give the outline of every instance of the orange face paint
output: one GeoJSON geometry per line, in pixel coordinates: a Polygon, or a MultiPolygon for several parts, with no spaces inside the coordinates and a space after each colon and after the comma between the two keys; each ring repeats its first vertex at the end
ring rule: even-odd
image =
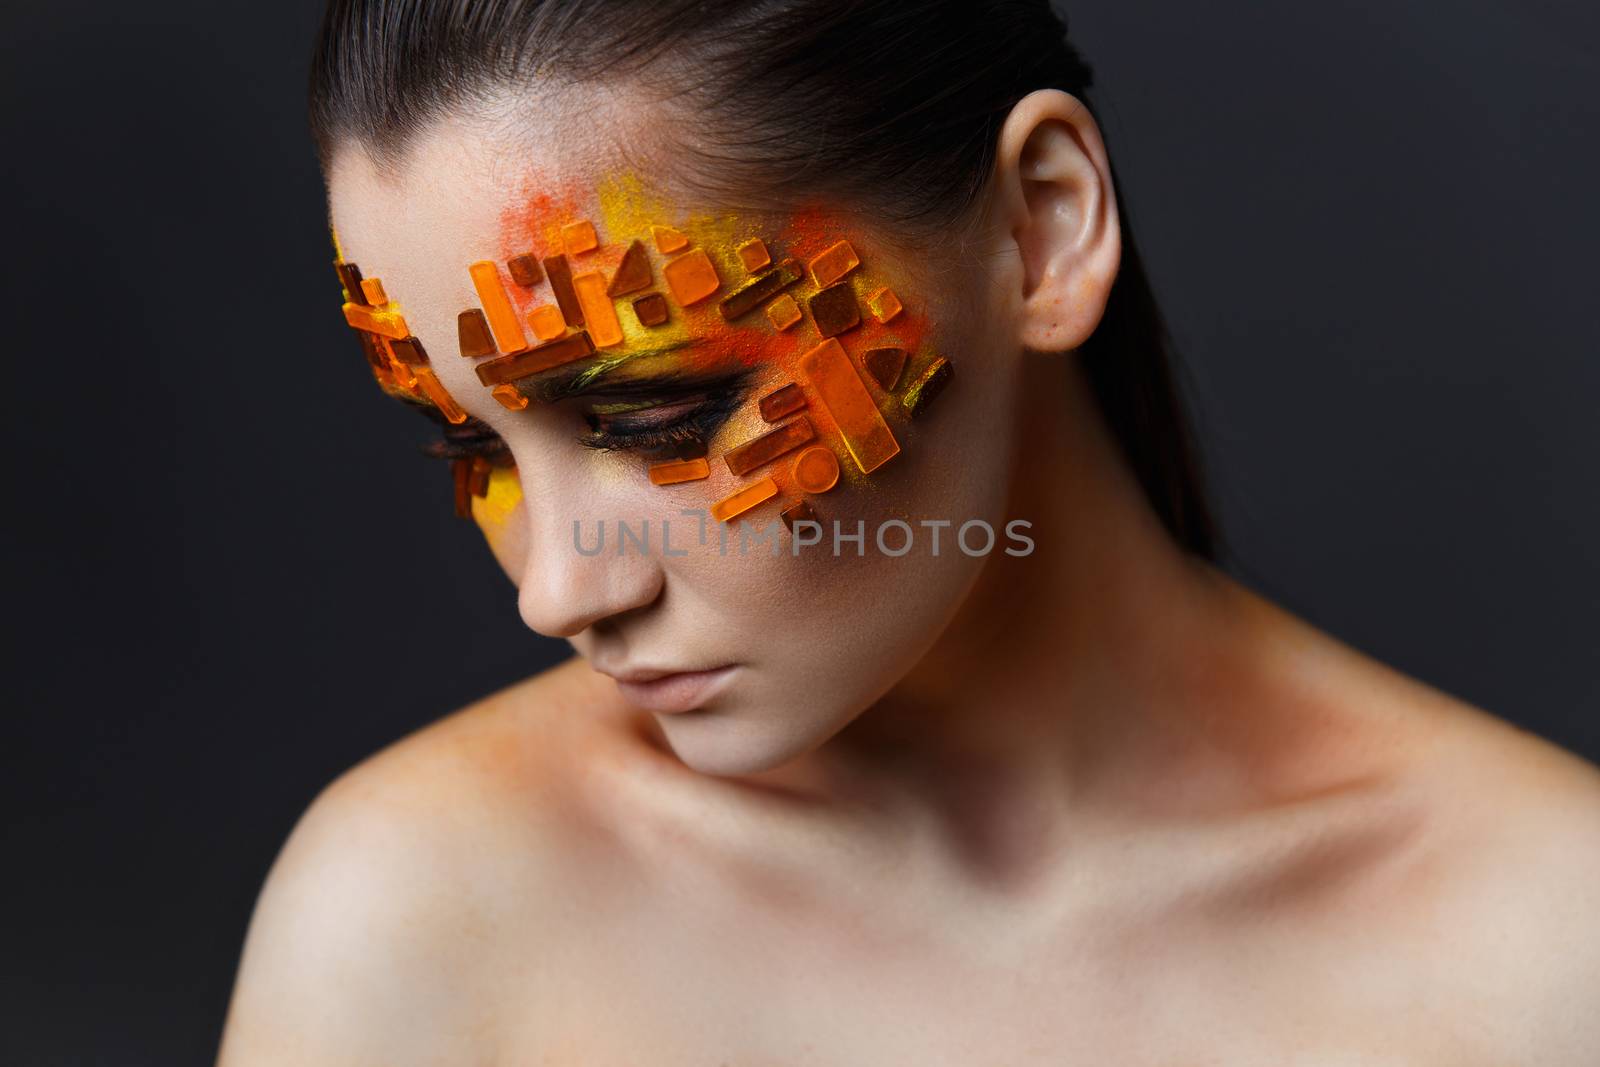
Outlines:
{"type": "MultiPolygon", "coordinates": [[[[829,492],[841,479],[855,485],[893,460],[902,449],[901,427],[922,416],[951,377],[951,362],[931,348],[929,323],[913,292],[843,215],[810,206],[772,223],[690,212],[652,197],[638,178],[622,173],[593,188],[538,187],[511,199],[502,215],[501,247],[480,249],[486,258],[463,264],[480,306],[460,309],[459,347],[498,406],[515,413],[536,408],[541,374],[628,376],[627,360],[642,352],[686,378],[742,369],[761,372],[745,402],[775,428],[718,445],[709,457],[745,483],[713,506],[713,514],[728,520],[773,499],[786,516],[816,514],[807,498],[829,492]]],[[[387,391],[436,406],[451,422],[467,416],[426,365],[409,359],[410,327],[381,283],[340,262],[347,321],[373,342],[365,345],[375,378],[387,391]]],[[[639,478],[672,489],[677,505],[711,470],[703,444],[698,457],[684,450],[666,462],[641,462],[639,478]]]]}

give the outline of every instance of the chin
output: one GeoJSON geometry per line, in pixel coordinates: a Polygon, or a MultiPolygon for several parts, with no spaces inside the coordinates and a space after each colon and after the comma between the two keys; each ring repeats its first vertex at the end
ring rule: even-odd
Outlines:
{"type": "Polygon", "coordinates": [[[716,777],[738,777],[773,771],[818,748],[834,731],[821,728],[815,720],[816,707],[807,708],[803,713],[810,729],[797,729],[797,723],[769,705],[762,713],[735,700],[680,714],[655,716],[670,749],[686,767],[698,773],[716,777]]]}

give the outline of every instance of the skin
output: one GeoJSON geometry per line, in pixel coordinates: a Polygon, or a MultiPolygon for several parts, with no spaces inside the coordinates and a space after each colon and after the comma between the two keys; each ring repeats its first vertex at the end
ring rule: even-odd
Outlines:
{"type": "MultiPolygon", "coordinates": [[[[567,538],[574,515],[662,516],[666,505],[632,460],[583,452],[556,411],[502,412],[454,355],[433,361],[452,396],[507,439],[526,497],[494,543],[532,629],[571,640],[580,657],[408,737],[347,773],[315,800],[274,865],[253,920],[220,1054],[222,1064],[975,1064],[1593,1064],[1600,1055],[1600,771],[1579,759],[1360,654],[1180,551],[1147,506],[1070,354],[1096,328],[1121,255],[1107,160],[1094,120],[1070,96],[1040,91],[1017,104],[1000,133],[997,169],[980,214],[938,267],[883,239],[872,253],[939,316],[938,343],[961,367],[934,420],[906,432],[907,453],[870,480],[823,497],[836,514],[1028,517],[1038,549],[1029,556],[824,560],[576,556],[567,538]],[[591,662],[740,663],[737,682],[700,712],[659,717],[631,708],[591,662]]],[[[463,266],[497,253],[511,157],[492,111],[441,122],[418,141],[397,173],[378,169],[354,146],[334,162],[331,209],[348,256],[384,279],[431,352],[453,353],[454,314],[474,301],[463,266]]],[[[600,143],[540,164],[542,180],[599,181],[616,146],[600,143]]],[[[545,99],[531,144],[557,144],[562,110],[596,102],[545,99]]]]}

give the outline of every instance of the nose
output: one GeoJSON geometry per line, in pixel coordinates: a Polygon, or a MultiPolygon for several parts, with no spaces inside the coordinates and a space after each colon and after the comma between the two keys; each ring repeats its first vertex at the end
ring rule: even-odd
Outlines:
{"type": "MultiPolygon", "coordinates": [[[[519,585],[519,611],[526,625],[537,633],[556,638],[571,638],[603,619],[653,604],[663,590],[664,576],[658,557],[642,548],[639,533],[650,520],[641,517],[628,520],[598,514],[595,507],[562,507],[560,500],[547,495],[540,501],[525,499],[528,542],[519,585]],[[626,521],[633,538],[623,537],[619,524],[626,521]]],[[[653,549],[653,536],[645,542],[653,549]]]]}

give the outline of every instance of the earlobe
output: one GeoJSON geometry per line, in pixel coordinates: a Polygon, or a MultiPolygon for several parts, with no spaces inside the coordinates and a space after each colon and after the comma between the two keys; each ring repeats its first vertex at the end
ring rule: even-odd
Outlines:
{"type": "Polygon", "coordinates": [[[1063,351],[1079,347],[1099,325],[1121,258],[1120,224],[1106,152],[1095,121],[1078,99],[1057,90],[1039,90],[1022,99],[1011,111],[998,139],[996,178],[1005,220],[1017,249],[1021,268],[1015,292],[1021,345],[1041,351],[1063,351]]]}

